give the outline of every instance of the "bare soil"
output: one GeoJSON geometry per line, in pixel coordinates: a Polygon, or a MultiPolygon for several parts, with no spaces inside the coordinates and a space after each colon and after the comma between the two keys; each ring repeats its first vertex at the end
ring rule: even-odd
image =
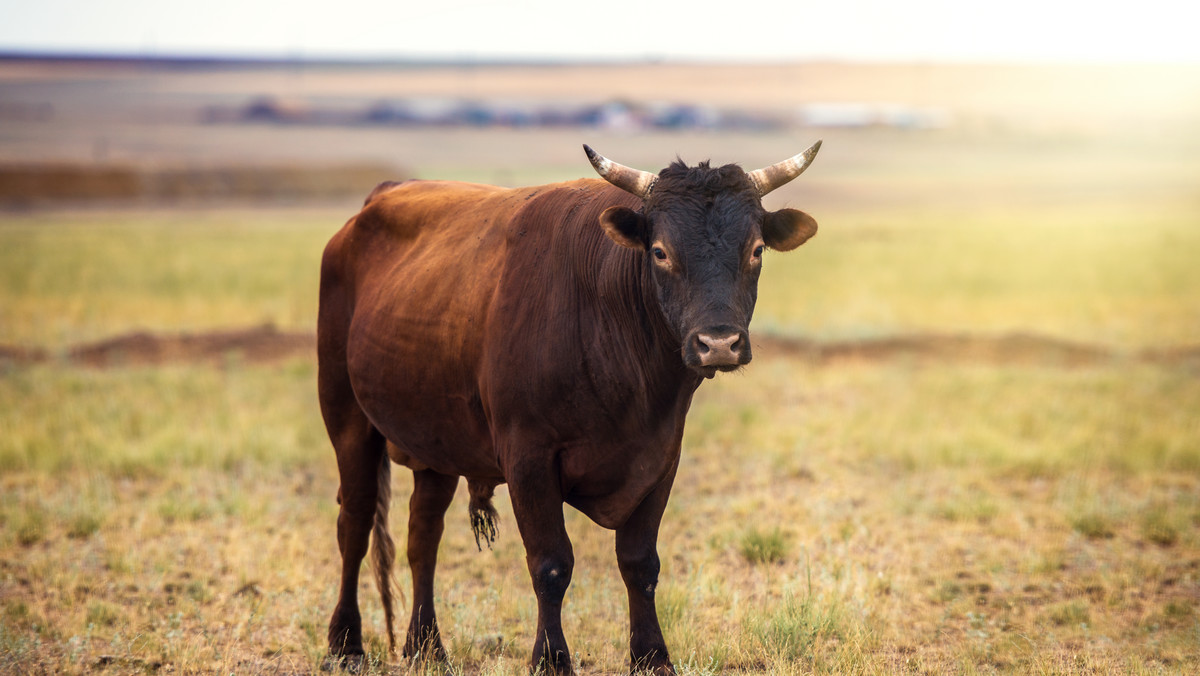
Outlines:
{"type": "MultiPolygon", "coordinates": [[[[756,356],[785,356],[814,362],[906,360],[1079,367],[1119,360],[1180,365],[1200,365],[1200,344],[1130,352],[1027,333],[995,335],[945,334],[916,334],[854,340],[823,340],[760,334],[753,339],[756,356]]],[[[303,331],[281,331],[270,324],[255,327],[195,333],[161,334],[140,331],[71,346],[57,353],[37,348],[0,344],[0,366],[57,361],[85,367],[155,366],[172,363],[266,363],[316,355],[316,334],[303,331]]]]}
{"type": "Polygon", "coordinates": [[[104,340],[71,346],[57,354],[41,349],[0,345],[0,363],[33,363],[56,360],[89,367],[161,365],[171,363],[202,363],[223,364],[235,359],[252,363],[272,362],[294,357],[315,355],[315,335],[311,333],[281,331],[271,325],[198,333],[158,334],[141,331],[115,336],[104,340]]]}

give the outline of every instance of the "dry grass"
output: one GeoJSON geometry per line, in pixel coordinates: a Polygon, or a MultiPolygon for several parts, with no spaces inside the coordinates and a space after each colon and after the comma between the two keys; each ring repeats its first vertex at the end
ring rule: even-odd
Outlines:
{"type": "MultiPolygon", "coordinates": [[[[677,662],[691,673],[966,671],[1190,670],[1198,666],[1196,594],[1200,580],[1200,428],[1187,412],[1200,407],[1200,383],[1192,373],[1120,364],[1082,369],[911,366],[899,362],[820,365],[766,358],[749,373],[720,379],[702,390],[692,415],[683,465],[663,529],[660,613],[677,662]]],[[[336,479],[313,401],[313,365],[303,360],[277,366],[91,370],[46,366],[10,371],[0,386],[0,465],[5,469],[0,517],[4,670],[83,673],[108,665],[126,670],[242,673],[309,672],[323,656],[325,618],[332,606],[337,563],[333,535],[336,479]]],[[[494,551],[477,552],[466,518],[465,494],[451,508],[439,579],[439,599],[453,667],[469,673],[520,673],[529,646],[535,610],[513,521],[501,491],[502,534],[494,551]]],[[[620,672],[625,658],[624,591],[612,557],[612,535],[571,511],[567,514],[578,565],[566,608],[567,634],[587,673],[620,672]]],[[[364,581],[365,618],[376,659],[381,659],[382,611],[364,581]]],[[[396,494],[404,496],[409,478],[400,475],[396,494]]]]}

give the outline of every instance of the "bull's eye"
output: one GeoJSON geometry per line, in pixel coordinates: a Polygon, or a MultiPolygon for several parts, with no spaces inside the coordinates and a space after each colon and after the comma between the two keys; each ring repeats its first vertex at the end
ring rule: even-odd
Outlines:
{"type": "Polygon", "coordinates": [[[759,258],[763,255],[764,249],[764,245],[758,245],[753,252],[753,258],[759,258]]]}
{"type": "Polygon", "coordinates": [[[660,247],[655,247],[651,250],[655,258],[660,261],[667,261],[667,255],[665,251],[660,247]]]}

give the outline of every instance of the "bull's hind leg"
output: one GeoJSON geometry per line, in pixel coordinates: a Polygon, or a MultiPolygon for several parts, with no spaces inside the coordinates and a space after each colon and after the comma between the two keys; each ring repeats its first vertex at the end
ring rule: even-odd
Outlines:
{"type": "Polygon", "coordinates": [[[438,549],[444,528],[444,516],[454,496],[458,483],[458,477],[445,475],[428,470],[414,471],[414,488],[410,501],[407,555],[413,579],[413,601],[412,614],[403,653],[407,657],[445,659],[445,653],[437,623],[434,605],[434,578],[438,549]]]}
{"type": "Polygon", "coordinates": [[[340,507],[337,523],[337,537],[342,563],[339,597],[329,623],[328,638],[330,656],[340,659],[360,659],[364,653],[357,590],[361,563],[368,551],[369,541],[376,515],[380,464],[387,461],[384,438],[370,423],[358,405],[349,381],[341,351],[336,351],[324,344],[329,339],[326,333],[319,342],[320,358],[318,380],[319,399],[325,424],[336,453],[340,480],[338,499],[340,507]]]}
{"type": "Polygon", "coordinates": [[[344,427],[333,443],[337,450],[340,485],[338,496],[340,507],[337,523],[337,538],[342,560],[341,580],[338,599],[329,624],[328,637],[330,654],[337,657],[359,656],[364,654],[357,590],[361,564],[368,551],[369,539],[375,516],[379,466],[381,459],[386,460],[383,437],[367,423],[364,416],[362,423],[344,427]]]}

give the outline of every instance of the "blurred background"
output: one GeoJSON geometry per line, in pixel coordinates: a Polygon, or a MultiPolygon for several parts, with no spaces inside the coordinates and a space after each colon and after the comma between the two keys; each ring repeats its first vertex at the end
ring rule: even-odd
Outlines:
{"type": "Polygon", "coordinates": [[[1179,162],[1196,143],[1200,49],[1187,33],[1194,11],[1164,0],[1139,5],[1138,11],[1029,0],[968,10],[940,0],[917,0],[901,9],[875,0],[858,0],[827,9],[766,2],[753,13],[732,12],[717,3],[605,3],[602,9],[550,2],[413,4],[354,1],[332,10],[315,3],[240,3],[224,0],[199,7],[148,8],[122,0],[104,5],[59,1],[8,7],[0,35],[0,121],[5,203],[94,198],[163,199],[218,197],[322,199],[343,190],[358,193],[362,175],[331,176],[334,169],[515,184],[575,177],[581,173],[579,144],[586,141],[637,166],[655,170],[679,156],[757,166],[791,154],[822,135],[836,148],[812,180],[829,183],[850,170],[889,178],[880,186],[859,180],[814,188],[809,200],[833,193],[852,200],[939,202],[946,200],[1084,199],[1086,192],[1136,191],[1158,169],[1184,183],[1179,162]],[[274,182],[244,169],[277,169],[274,182]]]}
{"type": "MultiPolygon", "coordinates": [[[[608,3],[596,8],[549,2],[412,4],[357,1],[329,8],[311,3],[210,3],[201,7],[144,7],[138,2],[51,2],[7,7],[0,35],[0,203],[7,214],[65,208],[329,207],[332,228],[378,180],[422,177],[523,185],[588,176],[582,142],[624,163],[656,172],[676,157],[759,168],[825,139],[824,152],[808,176],[769,196],[767,207],[804,207],[835,234],[866,223],[875,229],[948,226],[957,238],[969,222],[985,222],[995,230],[1047,225],[1029,240],[1029,258],[995,264],[1034,267],[1013,270],[1004,286],[1040,284],[1037,237],[1055,238],[1063,225],[1118,220],[1132,228],[1148,218],[1192,219],[1197,214],[1200,134],[1200,46],[1186,34],[1197,10],[1158,0],[1130,9],[1028,1],[968,9],[941,0],[919,0],[900,9],[888,3],[860,0],[831,8],[769,2],[743,14],[714,3],[608,3]]],[[[955,308],[909,307],[872,293],[846,297],[825,301],[768,301],[764,323],[789,332],[844,337],[928,330],[1029,330],[1134,347],[1183,341],[1200,330],[1194,310],[1159,307],[1150,319],[1090,297],[1068,307],[1002,307],[984,316],[953,316],[955,308]]],[[[931,280],[927,264],[911,272],[915,299],[942,281],[973,307],[982,302],[965,262],[931,280]]],[[[12,328],[38,320],[8,311],[6,339],[82,339],[120,328],[100,326],[72,337],[12,328]]],[[[249,318],[291,328],[311,327],[311,312],[249,318]]],[[[957,256],[990,260],[1003,252],[982,250],[957,256]]],[[[153,316],[133,322],[154,329],[153,316]]]]}

